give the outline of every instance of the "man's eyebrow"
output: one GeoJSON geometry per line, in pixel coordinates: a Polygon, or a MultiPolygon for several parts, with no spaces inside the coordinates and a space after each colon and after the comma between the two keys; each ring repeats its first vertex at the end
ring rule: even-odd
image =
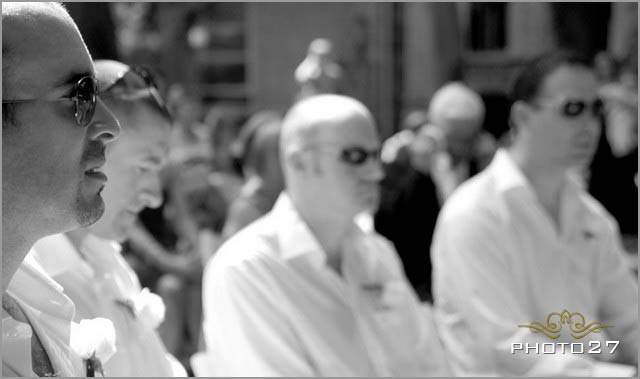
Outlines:
{"type": "Polygon", "coordinates": [[[68,86],[72,84],[76,84],[80,79],[86,76],[92,76],[92,73],[88,72],[78,73],[80,72],[73,72],[59,80],[55,82],[54,82],[53,86],[54,88],[58,88],[68,86]]]}

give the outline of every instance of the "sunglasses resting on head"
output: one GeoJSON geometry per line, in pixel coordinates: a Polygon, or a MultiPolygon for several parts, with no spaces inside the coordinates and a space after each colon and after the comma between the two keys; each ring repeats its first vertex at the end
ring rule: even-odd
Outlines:
{"type": "Polygon", "coordinates": [[[132,101],[138,100],[150,97],[164,114],[170,118],[170,113],[159,91],[153,75],[149,69],[139,65],[128,66],[128,67],[110,78],[110,81],[100,77],[100,71],[98,73],[100,88],[100,98],[113,98],[121,100],[132,101]]]}

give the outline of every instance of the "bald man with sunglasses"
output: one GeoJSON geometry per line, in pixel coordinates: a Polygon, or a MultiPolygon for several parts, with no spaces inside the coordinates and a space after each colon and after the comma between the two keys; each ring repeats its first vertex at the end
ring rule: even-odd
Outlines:
{"type": "Polygon", "coordinates": [[[417,298],[407,281],[395,251],[389,242],[374,232],[363,229],[355,220],[359,214],[373,212],[379,201],[379,182],[383,175],[379,157],[379,137],[371,115],[364,105],[351,98],[335,95],[318,95],[303,100],[293,106],[283,121],[280,144],[286,188],[270,212],[230,238],[210,261],[205,272],[203,289],[204,327],[207,349],[204,356],[212,370],[196,374],[222,376],[358,376],[447,375],[446,367],[438,366],[442,355],[430,348],[436,336],[430,332],[417,298]]]}
{"type": "Polygon", "coordinates": [[[86,369],[81,359],[71,351],[69,344],[74,305],[62,292],[61,288],[31,262],[22,261],[38,238],[94,223],[104,212],[104,204],[100,193],[108,180],[101,168],[105,161],[105,144],[119,136],[119,124],[105,105],[98,99],[94,67],[90,55],[74,22],[61,5],[48,3],[2,3],[2,56],[3,60],[2,77],[3,114],[2,137],[2,197],[3,217],[2,221],[3,351],[3,376],[85,376],[86,369]]]}
{"type": "Polygon", "coordinates": [[[574,52],[560,51],[541,56],[526,64],[517,78],[512,93],[511,117],[513,144],[507,149],[499,150],[488,168],[458,188],[448,200],[438,218],[431,252],[434,266],[434,295],[440,329],[455,375],[555,376],[633,376],[637,365],[639,333],[638,318],[638,288],[621,246],[617,224],[601,205],[585,191],[580,174],[592,159],[599,139],[602,105],[598,97],[598,85],[589,61],[574,52]],[[586,323],[592,331],[592,322],[603,323],[604,329],[579,337],[586,323]],[[557,343],[572,345],[564,354],[557,343]],[[583,344],[584,354],[574,353],[581,350],[573,344],[583,344]],[[598,346],[602,347],[597,353],[586,353],[598,346]],[[614,352],[609,341],[620,345],[614,352]],[[519,350],[518,346],[531,346],[531,350],[519,350]]]}

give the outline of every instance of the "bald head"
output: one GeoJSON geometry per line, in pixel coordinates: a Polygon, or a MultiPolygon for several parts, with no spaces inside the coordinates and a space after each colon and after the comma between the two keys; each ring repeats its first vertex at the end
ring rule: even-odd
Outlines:
{"type": "Polygon", "coordinates": [[[25,65],[42,63],[33,58],[43,55],[38,46],[28,42],[41,37],[42,33],[60,32],[70,44],[75,40],[81,41],[83,47],[85,46],[76,25],[63,6],[58,3],[21,3],[3,2],[2,7],[2,25],[3,29],[2,52],[3,70],[2,74],[3,98],[13,91],[15,83],[23,83],[23,79],[15,66],[19,64],[21,68],[19,72],[26,72],[31,71],[25,65]]]}
{"type": "Polygon", "coordinates": [[[325,94],[309,97],[294,105],[284,118],[281,134],[282,163],[287,191],[298,208],[308,215],[323,215],[330,218],[341,217],[348,219],[359,212],[376,208],[379,197],[378,183],[384,175],[378,158],[380,142],[373,118],[365,106],[356,100],[345,96],[325,94]]]}
{"type": "Polygon", "coordinates": [[[321,141],[324,136],[336,135],[347,124],[355,118],[366,119],[373,126],[373,119],[367,108],[360,102],[350,97],[329,94],[313,96],[296,103],[287,113],[283,121],[281,140],[281,149],[286,153],[321,141]]]}
{"type": "Polygon", "coordinates": [[[480,96],[470,88],[460,82],[451,82],[440,88],[434,95],[429,105],[428,115],[431,122],[436,125],[446,129],[449,124],[464,122],[467,127],[472,128],[478,128],[482,123],[485,113],[485,109],[484,104],[480,96]]]}

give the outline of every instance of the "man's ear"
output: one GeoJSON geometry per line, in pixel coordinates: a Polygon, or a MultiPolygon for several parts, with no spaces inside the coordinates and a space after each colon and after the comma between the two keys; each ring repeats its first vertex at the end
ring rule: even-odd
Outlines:
{"type": "Polygon", "coordinates": [[[510,112],[510,116],[509,121],[511,129],[518,132],[524,128],[528,125],[528,121],[531,116],[531,112],[532,110],[530,105],[523,101],[516,101],[512,106],[510,112]]]}

